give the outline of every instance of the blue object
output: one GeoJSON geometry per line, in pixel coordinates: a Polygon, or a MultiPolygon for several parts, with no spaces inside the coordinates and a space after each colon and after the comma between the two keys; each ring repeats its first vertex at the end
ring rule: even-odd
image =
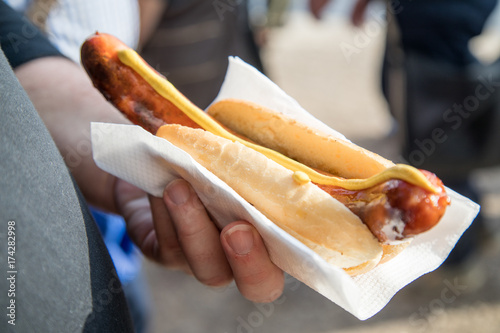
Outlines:
{"type": "Polygon", "coordinates": [[[105,213],[94,208],[90,208],[91,212],[100,230],[107,248],[114,264],[120,281],[125,285],[134,280],[137,276],[141,267],[141,257],[139,251],[130,239],[126,231],[125,222],[122,217],[113,214],[105,213]]]}

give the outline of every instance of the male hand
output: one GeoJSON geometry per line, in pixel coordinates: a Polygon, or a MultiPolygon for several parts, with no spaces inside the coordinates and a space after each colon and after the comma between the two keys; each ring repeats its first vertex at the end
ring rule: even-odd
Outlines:
{"type": "MultiPolygon", "coordinates": [[[[355,26],[360,27],[364,22],[364,18],[366,10],[370,0],[358,0],[355,5],[351,14],[351,23],[355,26]]],[[[316,19],[320,19],[324,10],[331,0],[309,0],[309,8],[312,14],[316,19]]]]}
{"type": "Polygon", "coordinates": [[[118,209],[125,219],[129,235],[146,257],[169,268],[179,269],[193,275],[202,283],[209,286],[224,286],[234,279],[242,295],[253,302],[272,302],[281,295],[284,284],[283,272],[272,263],[262,240],[256,229],[249,222],[239,221],[233,222],[220,231],[209,217],[204,207],[192,187],[185,180],[179,179],[167,185],[162,199],[149,196],[138,188],[121,180],[117,180],[115,187],[115,196],[118,209]]]}
{"type": "Polygon", "coordinates": [[[320,19],[325,8],[330,2],[330,0],[309,0],[309,8],[311,13],[316,19],[320,19]]]}

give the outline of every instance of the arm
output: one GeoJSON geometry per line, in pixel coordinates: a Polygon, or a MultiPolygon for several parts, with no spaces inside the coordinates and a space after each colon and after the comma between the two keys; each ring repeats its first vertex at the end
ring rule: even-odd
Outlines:
{"type": "Polygon", "coordinates": [[[309,9],[311,13],[316,19],[320,19],[325,8],[330,2],[330,0],[309,0],[309,9]]]}
{"type": "Polygon", "coordinates": [[[92,158],[90,139],[90,121],[98,121],[120,123],[128,122],[95,90],[81,69],[71,61],[60,57],[44,57],[26,63],[16,68],[15,72],[21,84],[27,93],[52,136],[72,174],[88,202],[93,205],[112,212],[117,212],[117,208],[114,202],[112,189],[115,181],[114,177],[99,169],[95,164],[92,158]]]}
{"type": "Polygon", "coordinates": [[[149,38],[153,33],[157,26],[164,12],[168,5],[168,0],[139,0],[140,20],[140,28],[139,49],[147,42],[149,38]]]}

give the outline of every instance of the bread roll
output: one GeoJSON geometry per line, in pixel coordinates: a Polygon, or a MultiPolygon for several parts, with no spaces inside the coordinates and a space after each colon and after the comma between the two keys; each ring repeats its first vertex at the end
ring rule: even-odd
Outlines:
{"type": "Polygon", "coordinates": [[[346,269],[349,274],[353,275],[365,272],[377,265],[382,255],[382,248],[378,241],[356,215],[335,199],[311,183],[300,185],[292,179],[293,172],[285,168],[257,152],[240,144],[221,138],[203,130],[189,128],[177,125],[164,125],[158,130],[157,135],[166,139],[189,154],[198,162],[225,182],[241,196],[281,228],[315,251],[327,261],[335,266],[346,269]]]}
{"type": "Polygon", "coordinates": [[[379,173],[385,169],[394,166],[392,162],[376,154],[347,141],[332,137],[319,132],[279,113],[251,102],[233,99],[226,99],[215,103],[208,108],[207,112],[218,121],[232,130],[243,135],[259,144],[272,149],[309,166],[344,178],[367,178],[379,173]]]}

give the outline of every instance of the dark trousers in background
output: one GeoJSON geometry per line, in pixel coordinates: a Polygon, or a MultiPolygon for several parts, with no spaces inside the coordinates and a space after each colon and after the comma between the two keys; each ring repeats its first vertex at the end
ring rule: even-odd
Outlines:
{"type": "MultiPolygon", "coordinates": [[[[391,1],[389,9],[389,29],[383,73],[383,89],[389,103],[390,110],[400,125],[403,157],[414,166],[434,172],[451,188],[475,201],[481,200],[475,189],[470,183],[470,175],[475,169],[500,165],[500,63],[483,65],[474,57],[469,48],[470,40],[481,33],[488,18],[497,4],[497,0],[446,0],[442,1],[422,0],[391,1]]],[[[464,235],[448,259],[447,263],[460,263],[477,247],[479,230],[483,227],[481,214],[464,235]]]]}

